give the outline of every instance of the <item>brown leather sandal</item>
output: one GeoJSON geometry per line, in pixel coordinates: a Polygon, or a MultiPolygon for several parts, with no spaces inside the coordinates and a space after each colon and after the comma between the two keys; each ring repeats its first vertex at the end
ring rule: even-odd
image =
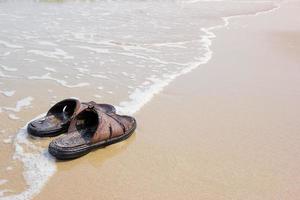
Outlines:
{"type": "Polygon", "coordinates": [[[126,139],[133,133],[136,128],[136,121],[133,117],[121,115],[114,113],[108,113],[104,112],[98,107],[90,104],[90,105],[76,116],[71,123],[67,134],[65,134],[53,140],[49,145],[49,151],[55,158],[63,160],[76,158],[84,155],[95,149],[104,147],[126,139]]]}
{"type": "Polygon", "coordinates": [[[83,110],[89,106],[87,105],[93,105],[103,112],[110,113],[114,113],[116,112],[115,108],[111,105],[107,104],[97,104],[94,102],[85,103],[81,103],[79,100],[70,98],[71,99],[66,99],[59,102],[50,108],[45,117],[40,118],[33,121],[28,124],[27,129],[28,133],[34,136],[43,137],[49,137],[56,136],[67,131],[69,127],[71,121],[77,114],[83,110]]]}

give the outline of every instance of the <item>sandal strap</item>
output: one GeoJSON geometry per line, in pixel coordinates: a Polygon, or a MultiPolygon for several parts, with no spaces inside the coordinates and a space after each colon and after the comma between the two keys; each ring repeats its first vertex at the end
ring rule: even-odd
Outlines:
{"type": "Polygon", "coordinates": [[[81,104],[79,100],[74,98],[69,98],[61,101],[52,106],[48,111],[45,117],[47,118],[48,117],[52,115],[57,115],[59,113],[63,113],[65,109],[67,110],[71,102],[75,103],[74,111],[71,116],[68,117],[68,119],[64,119],[62,122],[62,125],[68,125],[73,118],[77,113],[81,106],[81,104]]]}
{"type": "MultiPolygon", "coordinates": [[[[81,112],[90,111],[97,113],[98,121],[98,126],[93,134],[92,139],[91,137],[91,142],[94,143],[101,141],[105,141],[118,136],[122,135],[126,133],[126,127],[124,123],[119,119],[117,114],[104,112],[96,106],[94,102],[84,103],[83,105],[80,109],[80,112],[76,115],[79,116],[81,112]]],[[[76,116],[71,122],[69,128],[68,132],[72,132],[72,131],[76,130],[76,126],[78,119],[76,116]]]]}
{"type": "Polygon", "coordinates": [[[112,114],[105,113],[107,114],[105,115],[107,115],[113,119],[122,127],[123,131],[124,134],[126,132],[126,128],[124,124],[119,120],[117,120],[119,119],[113,116],[112,115],[112,114]]]}
{"type": "Polygon", "coordinates": [[[92,142],[98,142],[104,140],[108,140],[114,137],[119,136],[126,133],[126,128],[124,124],[115,116],[113,116],[117,114],[109,113],[105,113],[96,107],[92,109],[98,113],[99,123],[97,129],[94,134],[92,140],[92,142]]]}

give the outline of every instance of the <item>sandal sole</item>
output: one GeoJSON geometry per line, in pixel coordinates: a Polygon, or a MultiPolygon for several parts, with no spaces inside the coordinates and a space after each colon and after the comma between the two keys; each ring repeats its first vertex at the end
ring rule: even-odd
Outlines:
{"type": "Polygon", "coordinates": [[[50,145],[48,149],[49,153],[57,159],[60,160],[69,160],[77,158],[85,155],[96,149],[104,148],[107,146],[120,142],[129,138],[134,132],[137,126],[135,119],[134,120],[134,125],[131,130],[128,131],[128,133],[126,133],[118,137],[114,138],[109,141],[106,142],[96,143],[92,145],[85,147],[81,149],[72,151],[73,150],[67,151],[61,151],[54,147],[50,145]]]}

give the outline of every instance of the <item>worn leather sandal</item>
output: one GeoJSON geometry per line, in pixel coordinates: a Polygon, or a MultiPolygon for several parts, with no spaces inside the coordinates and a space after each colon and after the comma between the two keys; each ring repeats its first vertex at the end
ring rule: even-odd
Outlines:
{"type": "Polygon", "coordinates": [[[108,113],[114,113],[116,112],[115,108],[111,105],[107,104],[96,104],[95,102],[83,103],[76,99],[69,98],[61,101],[52,106],[45,116],[35,120],[31,122],[27,125],[27,129],[28,133],[34,136],[41,137],[49,137],[56,136],[63,133],[67,132],[71,121],[77,114],[83,110],[89,106],[87,105],[93,105],[103,112],[108,113]]]}
{"type": "Polygon", "coordinates": [[[63,160],[69,159],[73,159],[84,155],[95,149],[104,147],[124,140],[131,136],[136,128],[136,121],[133,117],[104,112],[98,107],[93,105],[89,105],[89,107],[85,109],[76,116],[71,123],[69,128],[68,133],[54,139],[49,145],[49,153],[58,159],[63,160]]]}

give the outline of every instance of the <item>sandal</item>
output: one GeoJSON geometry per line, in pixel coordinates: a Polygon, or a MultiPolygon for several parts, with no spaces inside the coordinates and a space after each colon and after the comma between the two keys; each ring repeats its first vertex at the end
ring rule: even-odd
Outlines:
{"type": "Polygon", "coordinates": [[[96,106],[90,104],[87,108],[82,111],[75,117],[71,123],[69,128],[68,133],[54,139],[49,145],[49,153],[58,159],[64,160],[76,158],[84,155],[97,148],[102,148],[107,146],[124,140],[131,136],[136,128],[136,121],[133,117],[120,115],[110,112],[111,113],[104,112],[96,106]]]}
{"type": "Polygon", "coordinates": [[[86,108],[90,105],[94,105],[98,109],[106,113],[114,113],[116,112],[115,108],[111,105],[107,104],[97,104],[94,102],[85,103],[81,103],[79,100],[70,98],[71,99],[66,99],[59,102],[52,106],[45,116],[37,119],[31,122],[27,125],[27,129],[28,133],[34,136],[41,137],[51,137],[56,136],[67,131],[72,120],[77,114],[86,108]]]}

